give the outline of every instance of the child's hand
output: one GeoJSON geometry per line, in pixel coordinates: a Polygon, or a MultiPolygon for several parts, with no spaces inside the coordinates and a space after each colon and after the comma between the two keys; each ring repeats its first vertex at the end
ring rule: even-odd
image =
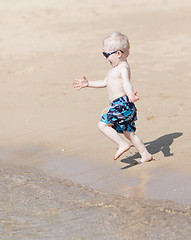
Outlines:
{"type": "Polygon", "coordinates": [[[134,102],[140,99],[139,98],[137,95],[137,91],[134,91],[131,95],[130,97],[129,95],[129,102],[135,103],[134,102]]]}
{"type": "Polygon", "coordinates": [[[79,88],[76,90],[79,90],[83,88],[88,87],[88,81],[84,75],[83,79],[75,79],[73,83],[74,87],[75,88],[79,88]]]}

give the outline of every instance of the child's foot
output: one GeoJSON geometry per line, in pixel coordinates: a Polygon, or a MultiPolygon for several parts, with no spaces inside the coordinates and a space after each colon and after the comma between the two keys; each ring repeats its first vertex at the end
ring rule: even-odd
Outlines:
{"type": "Polygon", "coordinates": [[[146,154],[146,155],[142,157],[139,163],[139,164],[151,161],[152,159],[152,155],[149,153],[146,154]]]}
{"type": "Polygon", "coordinates": [[[129,144],[125,144],[121,146],[120,146],[117,151],[115,155],[114,160],[116,160],[125,152],[129,150],[131,146],[129,144]]]}

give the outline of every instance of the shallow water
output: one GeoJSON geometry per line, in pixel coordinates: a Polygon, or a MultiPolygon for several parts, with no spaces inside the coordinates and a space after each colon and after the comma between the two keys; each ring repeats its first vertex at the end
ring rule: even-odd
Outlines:
{"type": "Polygon", "coordinates": [[[85,239],[120,239],[132,239],[187,239],[191,238],[191,211],[190,207],[169,201],[143,200],[144,199],[127,198],[117,195],[96,191],[69,181],[47,176],[40,171],[34,168],[5,165],[0,167],[0,235],[2,240],[11,239],[27,239],[42,240],[85,239]]]}

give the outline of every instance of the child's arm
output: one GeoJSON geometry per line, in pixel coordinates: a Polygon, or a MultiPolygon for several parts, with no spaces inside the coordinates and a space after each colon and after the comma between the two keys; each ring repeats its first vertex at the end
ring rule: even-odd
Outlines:
{"type": "Polygon", "coordinates": [[[128,70],[127,68],[123,68],[121,71],[123,83],[123,87],[125,92],[127,95],[129,99],[129,101],[134,103],[135,101],[139,100],[138,96],[136,96],[137,92],[138,91],[134,91],[132,85],[131,86],[129,75],[130,75],[128,70]]]}
{"type": "Polygon", "coordinates": [[[88,81],[84,75],[83,79],[75,79],[73,83],[74,87],[75,88],[79,88],[76,90],[79,90],[83,88],[90,87],[97,88],[101,88],[106,87],[106,77],[104,80],[92,81],[88,81]]]}

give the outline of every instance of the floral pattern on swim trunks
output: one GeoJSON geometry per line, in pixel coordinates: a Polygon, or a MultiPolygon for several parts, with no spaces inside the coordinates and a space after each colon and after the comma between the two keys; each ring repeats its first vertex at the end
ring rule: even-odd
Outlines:
{"type": "Polygon", "coordinates": [[[137,110],[134,104],[134,103],[129,102],[129,100],[127,96],[123,96],[111,102],[109,110],[107,113],[102,115],[101,120],[103,122],[107,124],[112,125],[112,129],[113,128],[119,133],[123,133],[123,131],[127,131],[134,132],[136,131],[135,122],[133,122],[137,120],[137,110]]]}

